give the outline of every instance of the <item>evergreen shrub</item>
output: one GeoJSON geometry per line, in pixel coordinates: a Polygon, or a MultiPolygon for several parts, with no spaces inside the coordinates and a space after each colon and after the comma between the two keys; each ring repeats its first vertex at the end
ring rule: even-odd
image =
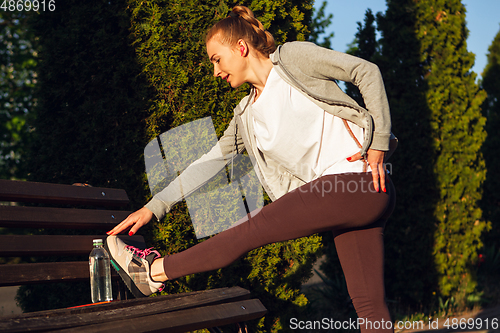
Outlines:
{"type": "MultiPolygon", "coordinates": [[[[481,189],[485,174],[485,167],[480,148],[485,138],[484,123],[480,108],[484,95],[475,82],[475,74],[471,72],[474,57],[466,48],[467,30],[465,24],[465,9],[460,1],[443,2],[429,1],[410,1],[389,1],[386,13],[378,13],[375,26],[375,16],[368,9],[363,26],[360,22],[356,39],[349,52],[378,64],[383,76],[391,109],[393,131],[399,140],[399,147],[390,161],[391,177],[397,189],[397,206],[386,227],[386,288],[390,307],[396,312],[437,310],[440,302],[460,307],[469,306],[481,298],[477,287],[476,268],[481,247],[481,237],[489,228],[489,224],[483,219],[480,207],[481,189]],[[381,33],[381,39],[377,40],[375,32],[376,27],[381,33]]],[[[330,246],[327,251],[330,259],[323,265],[329,277],[339,273],[339,265],[335,265],[335,250],[330,246]]],[[[361,104],[362,99],[358,90],[348,84],[347,92],[361,104]]],[[[494,212],[495,198],[488,207],[494,212]]],[[[491,147],[488,160],[494,161],[491,147]]],[[[491,113],[492,124],[496,117],[491,113]]],[[[490,186],[490,191],[494,192],[495,186],[490,186]]]]}
{"type": "Polygon", "coordinates": [[[483,218],[479,204],[482,194],[481,188],[485,177],[485,165],[480,149],[485,139],[485,119],[481,113],[481,105],[486,95],[475,82],[476,74],[471,71],[475,56],[467,50],[466,10],[460,0],[446,1],[405,1],[389,1],[387,12],[378,21],[382,36],[382,57],[380,62],[392,111],[394,131],[400,139],[400,147],[396,157],[392,161],[394,173],[393,177],[398,191],[398,206],[387,229],[388,276],[400,276],[393,285],[389,282],[388,287],[391,295],[401,295],[412,305],[430,304],[440,298],[454,298],[458,307],[468,306],[478,296],[475,269],[479,251],[482,246],[481,235],[489,229],[489,224],[483,218]],[[409,283],[407,278],[414,278],[414,283],[409,283]]]}
{"type": "MultiPolygon", "coordinates": [[[[56,4],[56,10],[36,13],[30,17],[30,28],[35,37],[33,43],[37,52],[37,82],[34,93],[37,103],[30,111],[36,118],[32,124],[31,145],[23,160],[23,168],[28,172],[27,179],[33,181],[68,184],[87,183],[91,185],[125,189],[132,203],[131,209],[139,209],[146,194],[142,185],[143,177],[141,173],[144,163],[141,156],[145,139],[144,125],[150,97],[150,88],[142,77],[128,38],[130,23],[125,2],[65,1],[56,4]]],[[[88,283],[66,285],[52,284],[45,285],[23,286],[18,293],[18,299],[24,311],[34,311],[90,303],[90,293],[88,283]]],[[[47,234],[58,234],[58,230],[35,231],[47,234]]],[[[47,260],[47,258],[38,258],[32,260],[47,260]]],[[[89,254],[92,247],[89,243],[89,254]]]]}
{"type": "Polygon", "coordinates": [[[485,216],[492,224],[492,230],[486,237],[486,241],[490,244],[499,247],[500,231],[500,181],[496,174],[500,166],[500,159],[497,152],[500,144],[500,136],[498,130],[500,127],[500,30],[496,35],[489,48],[488,58],[488,62],[483,72],[483,78],[481,84],[482,88],[487,92],[487,97],[484,102],[482,107],[484,116],[487,120],[485,128],[488,134],[482,149],[485,159],[487,171],[486,180],[484,186],[484,193],[482,205],[485,216]]]}
{"type": "Polygon", "coordinates": [[[32,44],[33,35],[31,31],[27,29],[27,21],[32,14],[23,12],[1,10],[0,15],[0,179],[24,179],[23,171],[20,167],[20,161],[24,154],[29,141],[29,123],[31,116],[30,111],[36,101],[33,97],[33,89],[36,82],[36,75],[34,71],[36,51],[32,44]]]}
{"type": "MultiPolygon", "coordinates": [[[[57,4],[57,11],[36,16],[31,26],[38,39],[38,87],[34,144],[29,162],[31,180],[64,183],[84,182],[97,186],[124,188],[130,197],[134,211],[150,199],[143,159],[143,150],[152,139],[172,128],[203,117],[211,116],[219,137],[232,117],[232,109],[248,91],[248,86],[233,90],[212,77],[213,70],[204,47],[204,33],[212,24],[226,16],[236,1],[143,1],[85,2],[69,0],[57,4]]],[[[311,268],[320,251],[322,237],[316,236],[270,245],[253,251],[229,267],[215,271],[189,276],[167,283],[166,293],[177,293],[228,286],[241,286],[248,289],[263,302],[269,311],[265,318],[251,324],[258,331],[276,331],[287,326],[288,318],[299,315],[308,301],[300,292],[301,283],[310,276],[311,268]]],[[[311,1],[285,0],[257,0],[239,2],[250,7],[280,43],[291,40],[304,40],[308,33],[307,25],[311,19],[311,1]]],[[[179,203],[160,223],[152,223],[140,230],[149,243],[166,255],[181,251],[199,242],[194,235],[185,203],[179,203]]],[[[34,304],[44,293],[29,288],[23,292],[24,298],[34,304]]],[[[63,300],[71,297],[60,294],[63,300]]],[[[47,293],[58,293],[47,289],[47,293]]]]}
{"type": "MultiPolygon", "coordinates": [[[[147,132],[150,140],[173,127],[210,115],[213,120],[217,135],[221,135],[232,117],[232,109],[248,91],[247,86],[232,90],[226,83],[213,79],[213,68],[207,57],[204,42],[204,34],[213,24],[227,15],[236,2],[207,1],[203,3],[192,1],[159,2],[155,1],[130,1],[129,6],[132,18],[132,42],[136,50],[138,61],[155,92],[147,124],[147,132]]],[[[321,239],[318,235],[307,238],[271,245],[252,251],[249,255],[230,266],[221,270],[181,278],[167,285],[167,293],[190,291],[232,285],[239,285],[250,289],[266,306],[271,312],[258,325],[264,332],[286,327],[287,317],[296,316],[307,301],[299,291],[301,282],[309,276],[311,268],[321,245],[321,239]]],[[[250,7],[266,28],[270,29],[279,44],[289,40],[304,40],[308,32],[306,25],[310,18],[311,3],[301,1],[255,1],[238,3],[250,7]]],[[[199,242],[194,236],[185,205],[181,203],[173,209],[162,223],[156,224],[153,233],[153,240],[164,254],[177,253],[199,242]]]]}
{"type": "Polygon", "coordinates": [[[492,227],[491,231],[484,235],[483,240],[485,244],[485,249],[481,250],[478,262],[478,277],[487,300],[494,304],[498,301],[500,290],[498,283],[500,273],[500,181],[497,175],[497,171],[500,167],[500,159],[498,155],[498,149],[500,142],[500,137],[498,129],[500,124],[500,30],[496,35],[489,48],[488,58],[488,62],[483,72],[483,78],[481,84],[482,88],[487,92],[487,97],[482,105],[483,115],[487,120],[485,127],[487,133],[487,137],[482,148],[482,152],[484,156],[487,172],[483,188],[484,192],[481,204],[485,219],[491,222],[492,227]]]}

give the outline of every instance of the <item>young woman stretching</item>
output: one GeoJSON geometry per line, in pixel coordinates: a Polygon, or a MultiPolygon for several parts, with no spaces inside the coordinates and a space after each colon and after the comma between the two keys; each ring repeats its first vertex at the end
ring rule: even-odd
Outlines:
{"type": "MultiPolygon", "coordinates": [[[[136,296],[145,296],[158,291],[164,281],[195,273],[218,269],[230,264],[251,250],[268,244],[302,237],[325,231],[332,231],[350,295],[359,318],[374,322],[391,321],[385,300],[383,262],[383,232],[386,221],[394,208],[395,190],[385,173],[384,158],[388,155],[391,136],[389,106],[380,72],[375,65],[361,59],[304,42],[287,43],[277,48],[272,37],[248,8],[236,5],[228,17],[215,24],[208,32],[206,38],[207,53],[214,66],[214,76],[222,78],[235,88],[249,82],[253,88],[234,110],[234,117],[216,146],[198,161],[210,161],[210,167],[202,171],[189,167],[179,176],[190,181],[180,189],[179,181],[174,181],[141,209],[133,213],[108,233],[106,245],[114,264],[120,266],[119,273],[136,296]],[[173,205],[205,183],[231,160],[230,156],[244,150],[255,160],[255,169],[264,188],[273,201],[243,223],[220,233],[180,253],[163,258],[155,251],[142,251],[127,245],[115,236],[126,230],[132,235],[155,216],[160,221],[173,205]],[[366,110],[341,91],[334,80],[352,82],[361,90],[366,106],[366,110]]],[[[370,332],[370,327],[361,327],[362,332],[370,332]]]]}

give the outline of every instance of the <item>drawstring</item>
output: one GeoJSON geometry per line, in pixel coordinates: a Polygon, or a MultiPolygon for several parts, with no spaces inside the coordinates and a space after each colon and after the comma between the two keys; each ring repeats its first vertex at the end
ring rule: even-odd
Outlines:
{"type": "Polygon", "coordinates": [[[237,138],[238,125],[235,118],[235,126],[234,137],[235,143],[234,141],[233,151],[231,159],[231,168],[230,179],[232,182],[233,176],[233,170],[234,162],[233,164],[235,153],[236,155],[237,147],[237,143],[238,145],[237,138]]]}
{"type": "MultiPolygon", "coordinates": [[[[358,148],[362,148],[362,146],[352,131],[349,125],[348,124],[347,120],[343,119],[342,119],[345,126],[347,130],[351,136],[355,141],[358,147],[358,148]]],[[[362,155],[363,165],[363,172],[367,172],[367,162],[366,155],[364,155],[363,157],[362,155]]]]}

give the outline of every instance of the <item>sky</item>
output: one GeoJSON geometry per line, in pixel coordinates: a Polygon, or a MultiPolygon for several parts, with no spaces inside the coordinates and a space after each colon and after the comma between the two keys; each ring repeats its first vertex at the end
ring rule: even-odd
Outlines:
{"type": "MultiPolygon", "coordinates": [[[[461,0],[466,8],[466,18],[469,35],[467,42],[468,50],[476,55],[475,64],[472,70],[480,76],[487,62],[487,58],[488,48],[491,44],[495,36],[500,31],[500,0],[461,0]]],[[[325,32],[334,32],[334,38],[331,40],[333,49],[344,52],[347,50],[347,45],[352,42],[357,31],[357,22],[364,22],[365,11],[370,8],[373,13],[386,12],[386,0],[327,0],[326,14],[333,13],[333,18],[332,23],[325,32]]],[[[320,7],[324,0],[315,0],[315,7],[320,7]]]]}

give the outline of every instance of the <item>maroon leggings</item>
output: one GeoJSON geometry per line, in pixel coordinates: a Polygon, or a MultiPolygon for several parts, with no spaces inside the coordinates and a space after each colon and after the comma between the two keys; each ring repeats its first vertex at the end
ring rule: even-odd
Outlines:
{"type": "Polygon", "coordinates": [[[391,181],[386,181],[387,193],[375,192],[371,173],[354,173],[324,176],[290,192],[264,208],[248,221],[218,234],[180,253],[165,257],[164,262],[165,273],[170,280],[190,274],[213,270],[227,266],[251,250],[268,244],[312,235],[319,232],[332,231],[335,237],[335,244],[345,277],[349,293],[359,318],[372,323],[373,328],[360,326],[362,332],[392,332],[392,329],[382,330],[380,324],[391,320],[385,300],[384,277],[383,265],[384,261],[383,232],[386,220],[392,212],[395,202],[395,190],[391,181]]]}

